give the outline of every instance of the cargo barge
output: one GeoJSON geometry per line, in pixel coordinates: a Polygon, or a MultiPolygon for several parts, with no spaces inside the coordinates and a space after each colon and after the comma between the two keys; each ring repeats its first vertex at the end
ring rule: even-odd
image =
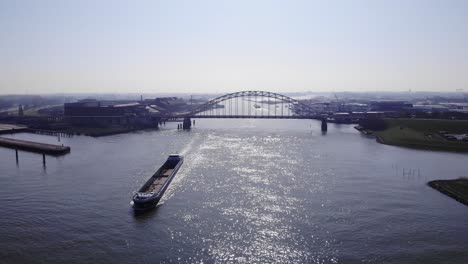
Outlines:
{"type": "Polygon", "coordinates": [[[174,154],[169,156],[165,163],[156,171],[153,175],[133,196],[133,207],[135,211],[143,211],[155,208],[161,198],[167,189],[183,162],[183,156],[176,154],[174,154]]]}

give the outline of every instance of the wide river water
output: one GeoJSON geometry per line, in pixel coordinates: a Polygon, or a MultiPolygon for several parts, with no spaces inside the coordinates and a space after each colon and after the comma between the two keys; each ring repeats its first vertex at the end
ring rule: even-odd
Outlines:
{"type": "Polygon", "coordinates": [[[41,155],[19,151],[19,165],[16,164],[14,150],[0,148],[0,263],[223,263],[227,262],[266,263],[468,263],[468,207],[428,187],[426,182],[436,179],[450,179],[468,175],[468,154],[416,150],[380,144],[356,131],[351,125],[330,125],[327,134],[321,134],[319,121],[301,120],[222,120],[198,119],[190,132],[177,130],[174,122],[160,129],[96,138],[81,136],[61,138],[31,134],[18,134],[6,136],[72,146],[71,153],[60,158],[48,157],[44,168],[41,155]],[[132,195],[162,164],[170,153],[185,154],[185,162],[157,208],[147,214],[134,215],[130,205],[132,195]]]}

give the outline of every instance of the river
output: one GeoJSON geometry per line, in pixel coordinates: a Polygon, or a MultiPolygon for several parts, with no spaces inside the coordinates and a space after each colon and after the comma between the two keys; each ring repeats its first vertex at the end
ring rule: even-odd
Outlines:
{"type": "Polygon", "coordinates": [[[186,263],[272,263],[468,263],[468,207],[428,187],[426,182],[436,179],[450,179],[468,175],[466,154],[416,150],[376,143],[374,139],[361,135],[350,125],[329,124],[327,134],[320,132],[320,122],[307,120],[199,119],[191,131],[178,131],[176,123],[169,123],[160,129],[96,138],[82,136],[64,137],[58,142],[58,137],[30,134],[16,134],[11,137],[71,146],[71,153],[60,158],[48,157],[44,168],[41,155],[19,151],[19,165],[16,164],[14,150],[0,148],[0,263],[156,263],[163,262],[186,263]],[[142,215],[134,215],[130,205],[132,193],[140,187],[165,160],[173,152],[185,154],[185,162],[156,210],[142,215]]]}

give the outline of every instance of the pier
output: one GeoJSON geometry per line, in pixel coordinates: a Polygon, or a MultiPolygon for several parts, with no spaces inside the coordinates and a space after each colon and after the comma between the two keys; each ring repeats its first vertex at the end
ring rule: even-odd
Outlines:
{"type": "Polygon", "coordinates": [[[7,138],[0,138],[0,146],[13,149],[26,151],[57,156],[64,155],[70,152],[70,146],[65,146],[42,143],[22,140],[7,138]]]}
{"type": "Polygon", "coordinates": [[[24,126],[20,126],[11,124],[0,124],[0,134],[9,134],[23,132],[27,132],[28,130],[28,128],[24,126]]]}

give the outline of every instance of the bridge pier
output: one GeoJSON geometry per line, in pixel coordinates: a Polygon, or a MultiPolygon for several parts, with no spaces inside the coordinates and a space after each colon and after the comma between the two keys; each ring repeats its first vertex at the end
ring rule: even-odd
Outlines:
{"type": "Polygon", "coordinates": [[[184,130],[188,130],[192,128],[191,127],[192,122],[190,118],[189,117],[185,117],[183,122],[182,127],[184,130]]]}
{"type": "Polygon", "coordinates": [[[150,120],[150,125],[156,127],[154,128],[159,128],[159,127],[161,123],[161,118],[155,117],[151,117],[150,120]]]}
{"type": "Polygon", "coordinates": [[[327,120],[326,118],[322,118],[321,129],[322,132],[326,132],[327,130],[327,120]]]}

